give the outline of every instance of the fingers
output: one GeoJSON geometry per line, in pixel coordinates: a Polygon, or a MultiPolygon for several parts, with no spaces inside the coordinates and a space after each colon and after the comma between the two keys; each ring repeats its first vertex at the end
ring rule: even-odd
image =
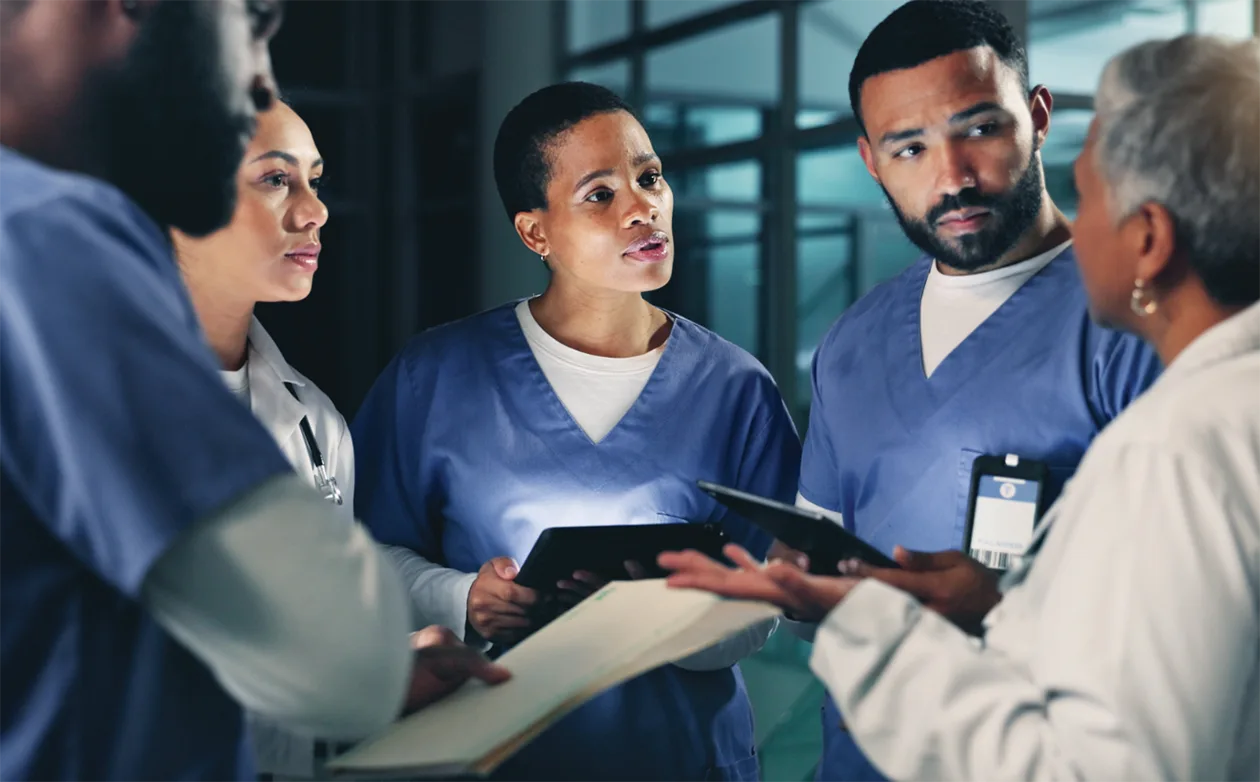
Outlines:
{"type": "Polygon", "coordinates": [[[491,590],[487,589],[470,593],[468,604],[470,612],[480,614],[513,615],[524,616],[526,612],[526,607],[510,600],[491,590]]]}
{"type": "Polygon", "coordinates": [[[952,550],[936,552],[925,552],[909,550],[900,546],[896,546],[893,553],[893,558],[903,569],[921,572],[927,571],[940,570],[956,565],[964,555],[960,552],[952,550]]]}
{"type": "Polygon", "coordinates": [[[432,625],[421,630],[410,634],[411,647],[416,650],[428,647],[456,645],[461,643],[458,637],[454,632],[444,626],[432,625]]]}
{"type": "Polygon", "coordinates": [[[723,548],[723,553],[739,568],[746,571],[758,571],[763,568],[763,564],[750,555],[746,550],[735,544],[729,544],[723,548]]]}
{"type": "Polygon", "coordinates": [[[509,670],[488,660],[482,659],[472,668],[471,673],[473,677],[490,684],[499,684],[511,678],[511,674],[509,670]]]}
{"type": "Polygon", "coordinates": [[[535,590],[509,583],[504,599],[517,606],[527,607],[533,605],[537,602],[538,596],[535,590]]]}
{"type": "Polygon", "coordinates": [[[497,576],[501,579],[507,581],[514,579],[519,572],[519,568],[515,560],[509,557],[497,557],[488,562],[497,576]]]}
{"type": "Polygon", "coordinates": [[[795,605],[794,612],[799,616],[813,618],[821,618],[837,605],[860,580],[852,578],[825,576],[812,576],[788,566],[777,566],[766,569],[768,577],[790,597],[795,605]]]}
{"type": "Polygon", "coordinates": [[[879,569],[872,566],[858,559],[847,559],[838,563],[838,572],[842,575],[859,578],[870,577],[879,569]]]}
{"type": "Polygon", "coordinates": [[[535,590],[520,586],[507,580],[492,577],[480,580],[474,584],[474,591],[493,599],[520,607],[527,607],[533,605],[537,600],[537,594],[535,590]]]}
{"type": "Polygon", "coordinates": [[[729,572],[729,568],[693,549],[680,552],[666,552],[661,554],[657,561],[660,567],[668,571],[680,573],[697,573],[701,572],[720,573],[729,572]]]}
{"type": "Polygon", "coordinates": [[[582,570],[578,570],[573,573],[573,579],[586,587],[590,591],[597,591],[602,588],[608,583],[607,580],[591,572],[582,570]]]}
{"type": "Polygon", "coordinates": [[[524,629],[532,626],[532,621],[527,617],[511,615],[499,615],[489,619],[486,624],[494,628],[498,631],[509,630],[524,629]]]}
{"type": "Polygon", "coordinates": [[[679,572],[667,577],[667,583],[670,587],[697,589],[736,599],[757,600],[781,605],[785,594],[774,582],[766,578],[763,572],[739,571],[727,571],[722,573],[704,572],[679,572]]]}
{"type": "Polygon", "coordinates": [[[448,685],[461,683],[469,678],[477,678],[490,683],[497,683],[510,678],[510,673],[505,669],[491,662],[479,652],[461,644],[456,646],[429,648],[416,652],[415,666],[430,674],[438,680],[448,685]]]}
{"type": "Polygon", "coordinates": [[[779,560],[788,562],[803,570],[808,570],[809,566],[809,557],[804,553],[790,547],[780,541],[776,540],[772,545],[767,556],[768,561],[772,561],[779,560]]]}

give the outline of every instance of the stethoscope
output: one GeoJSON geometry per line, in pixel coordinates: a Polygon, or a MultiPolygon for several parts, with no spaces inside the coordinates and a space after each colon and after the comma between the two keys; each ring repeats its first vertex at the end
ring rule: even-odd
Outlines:
{"type": "MultiPolygon", "coordinates": [[[[325,464],[322,453],[314,436],[307,416],[303,415],[299,425],[312,466],[316,487],[324,499],[334,503],[339,506],[343,504],[343,498],[334,476],[330,475],[325,464]]],[[[286,382],[285,386],[294,398],[301,402],[295,384],[286,382]]]]}

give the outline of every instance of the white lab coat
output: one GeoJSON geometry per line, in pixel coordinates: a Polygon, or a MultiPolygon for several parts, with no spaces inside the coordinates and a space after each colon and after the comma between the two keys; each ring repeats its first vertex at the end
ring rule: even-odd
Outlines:
{"type": "MultiPolygon", "coordinates": [[[[328,470],[343,494],[342,511],[348,524],[353,524],[354,458],[352,442],[346,423],[329,398],[309,380],[288,365],[276,344],[255,317],[250,327],[247,370],[251,410],[272,436],[301,478],[314,488],[316,484],[313,467],[300,427],[304,415],[308,420],[328,470]],[[294,383],[301,401],[294,398],[284,383],[294,383]]],[[[258,772],[290,778],[312,778],[318,771],[313,760],[314,739],[291,734],[276,725],[249,715],[248,720],[250,741],[254,750],[258,772]]]]}
{"type": "Polygon", "coordinates": [[[1260,305],[1255,305],[1203,334],[1176,359],[1158,382],[1093,442],[1076,475],[1040,526],[1029,551],[1036,556],[1007,576],[1003,602],[987,617],[985,642],[978,643],[903,593],[874,580],[859,584],[818,628],[811,665],[835,698],[858,744],[884,773],[895,779],[1132,779],[1260,780],[1260,426],[1260,305]]]}

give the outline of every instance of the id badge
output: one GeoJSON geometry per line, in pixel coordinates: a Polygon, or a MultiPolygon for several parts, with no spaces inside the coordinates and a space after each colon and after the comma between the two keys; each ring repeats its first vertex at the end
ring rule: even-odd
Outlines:
{"type": "Polygon", "coordinates": [[[1002,476],[984,475],[980,479],[976,500],[970,545],[970,556],[990,568],[1006,570],[1021,564],[1023,555],[1032,541],[1034,532],[1039,488],[1035,483],[1025,479],[1002,476]]]}
{"type": "Polygon", "coordinates": [[[973,471],[966,549],[970,556],[990,568],[1005,571],[1022,564],[1023,557],[1033,540],[1037,522],[1040,515],[1042,494],[1047,472],[1044,465],[1009,456],[1003,457],[984,456],[977,458],[973,471]]]}

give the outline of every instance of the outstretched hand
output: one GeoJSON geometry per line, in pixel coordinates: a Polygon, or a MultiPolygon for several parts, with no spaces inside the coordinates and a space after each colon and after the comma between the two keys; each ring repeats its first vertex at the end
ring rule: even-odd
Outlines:
{"type": "Polygon", "coordinates": [[[860,579],[850,577],[809,575],[794,564],[777,559],[763,565],[741,547],[731,544],[724,548],[724,553],[736,566],[729,567],[695,551],[663,553],[658,560],[659,565],[672,573],[666,581],[672,587],[699,589],[730,598],[765,601],[778,606],[802,621],[819,621],[842,600],[860,579]]]}
{"type": "Polygon", "coordinates": [[[917,598],[928,607],[949,619],[967,632],[978,633],[984,616],[1000,602],[1001,594],[998,588],[998,575],[960,551],[921,552],[908,550],[899,546],[894,550],[894,558],[902,568],[877,568],[855,561],[844,562],[842,571],[851,576],[874,578],[908,593],[917,598]]]}

